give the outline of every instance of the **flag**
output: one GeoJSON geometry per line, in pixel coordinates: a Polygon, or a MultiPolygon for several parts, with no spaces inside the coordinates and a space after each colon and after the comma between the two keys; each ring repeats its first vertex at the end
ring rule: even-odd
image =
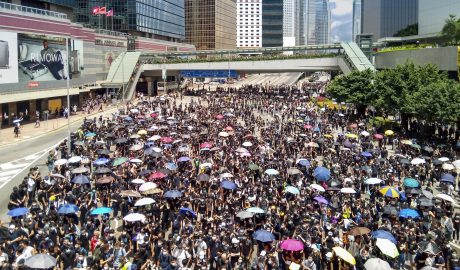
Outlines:
{"type": "Polygon", "coordinates": [[[108,11],[107,10],[106,15],[108,17],[112,17],[114,14],[113,9],[112,9],[108,11]]]}
{"type": "Polygon", "coordinates": [[[99,14],[105,15],[107,12],[107,10],[105,6],[104,7],[100,7],[98,15],[99,14]]]}
{"type": "Polygon", "coordinates": [[[100,7],[93,7],[92,10],[92,14],[95,15],[99,14],[100,10],[100,7]]]}

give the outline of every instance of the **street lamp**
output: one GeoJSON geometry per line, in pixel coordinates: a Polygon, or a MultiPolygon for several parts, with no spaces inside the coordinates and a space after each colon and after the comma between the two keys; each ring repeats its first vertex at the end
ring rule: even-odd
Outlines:
{"type": "Polygon", "coordinates": [[[67,76],[66,80],[67,92],[67,111],[68,109],[67,118],[68,140],[68,155],[70,158],[71,154],[71,140],[70,121],[70,117],[71,113],[70,106],[70,75],[69,77],[70,72],[69,63],[69,59],[70,55],[69,54],[69,38],[71,37],[66,37],[66,57],[65,61],[67,73],[66,76],[67,76]]]}

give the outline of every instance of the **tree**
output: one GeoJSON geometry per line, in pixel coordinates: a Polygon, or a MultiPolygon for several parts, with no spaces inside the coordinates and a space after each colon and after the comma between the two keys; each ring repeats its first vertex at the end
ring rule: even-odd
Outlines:
{"type": "Polygon", "coordinates": [[[394,37],[402,37],[416,35],[418,34],[418,23],[413,24],[409,25],[408,26],[404,28],[399,30],[399,31],[394,34],[394,37]]]}
{"type": "Polygon", "coordinates": [[[458,18],[456,16],[451,14],[446,20],[441,32],[442,36],[450,43],[454,45],[458,44],[460,40],[460,19],[456,19],[458,18]]]}
{"type": "Polygon", "coordinates": [[[338,77],[329,84],[327,88],[327,93],[334,98],[339,102],[343,102],[352,103],[357,106],[358,113],[364,114],[366,106],[370,105],[373,99],[374,91],[373,92],[374,87],[373,82],[375,78],[375,74],[371,69],[367,69],[363,71],[358,71],[356,70],[346,76],[342,76],[338,77]]]}

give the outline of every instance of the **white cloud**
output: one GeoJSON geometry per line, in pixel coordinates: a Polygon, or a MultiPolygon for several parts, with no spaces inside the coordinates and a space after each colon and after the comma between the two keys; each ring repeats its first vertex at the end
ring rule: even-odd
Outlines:
{"type": "Polygon", "coordinates": [[[340,16],[348,14],[351,14],[353,9],[353,0],[331,0],[330,2],[332,7],[331,12],[333,16],[340,16]]]}

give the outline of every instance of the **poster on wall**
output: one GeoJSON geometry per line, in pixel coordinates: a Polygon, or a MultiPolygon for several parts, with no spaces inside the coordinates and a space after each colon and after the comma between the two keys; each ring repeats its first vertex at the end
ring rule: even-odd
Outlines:
{"type": "Polygon", "coordinates": [[[24,34],[18,34],[18,60],[19,82],[40,81],[67,80],[67,70],[69,67],[69,79],[80,77],[84,68],[83,55],[83,41],[77,40],[69,40],[69,57],[67,54],[65,46],[66,42],[65,38],[40,35],[24,34]],[[65,62],[66,57],[68,57],[68,67],[66,67],[65,62]]]}
{"type": "Polygon", "coordinates": [[[106,51],[104,57],[104,67],[107,72],[110,68],[110,67],[117,57],[118,56],[117,52],[113,51],[106,51]]]}
{"type": "Polygon", "coordinates": [[[17,60],[18,56],[17,33],[11,32],[6,32],[0,31],[0,84],[14,83],[18,83],[18,65],[17,60]]]}

